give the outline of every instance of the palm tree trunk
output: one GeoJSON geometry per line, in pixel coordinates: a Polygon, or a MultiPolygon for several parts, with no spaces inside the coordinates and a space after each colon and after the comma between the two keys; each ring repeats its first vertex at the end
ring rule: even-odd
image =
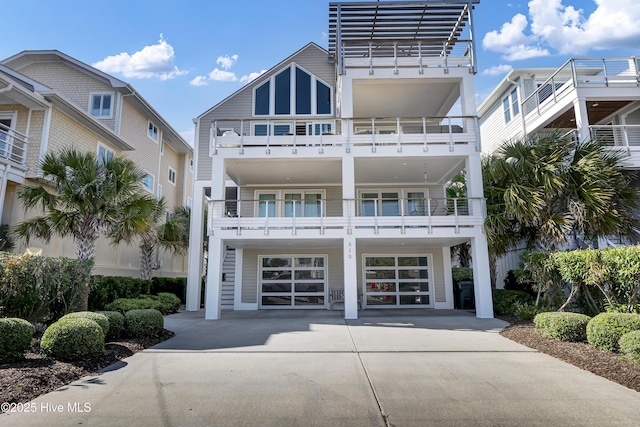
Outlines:
{"type": "MultiPolygon", "coordinates": [[[[84,235],[82,232],[75,236],[76,243],[77,259],[80,260],[93,260],[95,256],[95,249],[97,237],[97,230],[86,230],[84,235]]],[[[87,280],[81,288],[79,307],[81,311],[87,311],[88,307],[90,280],[87,280]]]]}
{"type": "Polygon", "coordinates": [[[155,252],[155,246],[143,243],[140,246],[140,273],[143,280],[152,280],[152,270],[154,264],[153,259],[155,252]]]}

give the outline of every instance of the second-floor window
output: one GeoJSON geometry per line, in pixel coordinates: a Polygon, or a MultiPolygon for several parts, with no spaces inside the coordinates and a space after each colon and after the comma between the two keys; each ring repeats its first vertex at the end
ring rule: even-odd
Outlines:
{"type": "Polygon", "coordinates": [[[312,115],[330,115],[332,111],[332,87],[293,63],[280,72],[254,90],[254,116],[273,116],[284,115],[289,116],[312,115]]]}
{"type": "Polygon", "coordinates": [[[94,93],[90,95],[90,112],[93,117],[98,118],[112,118],[113,100],[113,94],[109,93],[94,93]]]}
{"type": "Polygon", "coordinates": [[[503,107],[505,122],[506,123],[510,122],[513,118],[519,114],[519,103],[517,89],[513,89],[508,96],[503,99],[503,107]]]}
{"type": "Polygon", "coordinates": [[[168,181],[173,184],[175,185],[176,183],[176,171],[170,167],[169,166],[168,173],[168,181]]]}
{"type": "Polygon", "coordinates": [[[98,151],[97,155],[98,159],[98,165],[102,165],[107,161],[111,160],[115,154],[114,150],[111,149],[99,143],[98,147],[98,151]]]}
{"type": "Polygon", "coordinates": [[[153,140],[157,142],[158,140],[158,136],[159,134],[157,126],[156,126],[150,121],[149,120],[148,127],[148,136],[153,140]]]}
{"type": "Polygon", "coordinates": [[[150,174],[146,173],[142,181],[142,185],[144,189],[152,193],[154,192],[154,176],[150,174]]]}

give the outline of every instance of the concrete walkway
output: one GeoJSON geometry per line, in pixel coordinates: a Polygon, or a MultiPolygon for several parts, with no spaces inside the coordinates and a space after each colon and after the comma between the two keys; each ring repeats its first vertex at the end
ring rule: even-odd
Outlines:
{"type": "Polygon", "coordinates": [[[0,415],[0,426],[10,426],[367,426],[640,426],[640,394],[501,337],[498,332],[507,324],[499,320],[475,318],[471,313],[429,311],[427,315],[414,311],[395,312],[366,310],[357,321],[344,321],[340,312],[288,311],[225,313],[222,320],[206,321],[201,313],[182,313],[166,317],[166,327],[177,332],[174,338],[131,357],[102,375],[83,379],[31,402],[32,413],[0,415]]]}

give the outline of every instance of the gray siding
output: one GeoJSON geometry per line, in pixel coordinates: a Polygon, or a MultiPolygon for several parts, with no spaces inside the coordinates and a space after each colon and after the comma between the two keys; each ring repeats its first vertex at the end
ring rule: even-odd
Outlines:
{"type": "MultiPolygon", "coordinates": [[[[336,77],[334,64],[329,62],[327,52],[314,45],[308,45],[284,62],[278,64],[262,76],[246,85],[200,118],[201,125],[196,140],[199,156],[196,174],[196,180],[210,180],[212,175],[211,167],[212,163],[209,153],[211,123],[215,120],[232,119],[249,119],[253,116],[252,105],[253,89],[268,80],[288,65],[294,62],[323,81],[335,88],[336,77]]],[[[240,131],[238,123],[236,131],[240,131]]],[[[246,127],[250,124],[245,122],[246,127]]],[[[248,127],[245,132],[249,132],[248,127]]]]}

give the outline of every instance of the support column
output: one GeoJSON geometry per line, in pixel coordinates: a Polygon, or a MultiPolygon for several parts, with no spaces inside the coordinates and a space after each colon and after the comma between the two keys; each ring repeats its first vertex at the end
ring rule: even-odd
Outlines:
{"type": "Polygon", "coordinates": [[[345,155],[342,159],[342,187],[343,209],[343,217],[348,219],[349,223],[346,233],[351,234],[352,232],[349,219],[355,216],[356,207],[355,172],[355,163],[354,158],[350,155],[345,155]]]}
{"type": "Polygon", "coordinates": [[[204,211],[204,200],[205,196],[204,189],[204,183],[195,181],[193,191],[189,239],[188,265],[187,278],[186,305],[186,310],[191,311],[197,311],[200,307],[201,282],[203,270],[203,251],[204,229],[205,216],[204,211]]]}
{"type": "Polygon", "coordinates": [[[591,135],[590,134],[588,116],[586,101],[581,98],[574,100],[574,110],[576,127],[578,131],[578,140],[583,141],[589,139],[591,135]]]}
{"type": "Polygon", "coordinates": [[[442,303],[434,302],[435,308],[444,309],[454,309],[454,301],[455,297],[453,287],[452,267],[451,256],[451,248],[446,246],[442,248],[443,262],[444,276],[445,292],[446,302],[442,303]]]}
{"type": "Polygon", "coordinates": [[[476,317],[481,318],[494,318],[493,308],[491,282],[489,264],[488,248],[485,234],[479,234],[478,236],[471,239],[471,245],[473,264],[474,289],[476,312],[476,317]]]}
{"type": "Polygon", "coordinates": [[[10,170],[11,166],[10,165],[6,165],[2,175],[0,175],[0,221],[2,218],[6,194],[7,182],[8,174],[10,170]]]}
{"type": "Polygon", "coordinates": [[[205,319],[210,320],[215,320],[220,319],[221,313],[221,294],[222,272],[222,263],[224,251],[222,239],[212,236],[209,237],[208,258],[208,264],[206,284],[205,295],[205,319]]]}
{"type": "Polygon", "coordinates": [[[343,243],[343,254],[344,286],[344,297],[345,319],[358,319],[358,309],[357,292],[358,288],[357,271],[356,240],[354,237],[349,236],[344,238],[343,243]]]}

